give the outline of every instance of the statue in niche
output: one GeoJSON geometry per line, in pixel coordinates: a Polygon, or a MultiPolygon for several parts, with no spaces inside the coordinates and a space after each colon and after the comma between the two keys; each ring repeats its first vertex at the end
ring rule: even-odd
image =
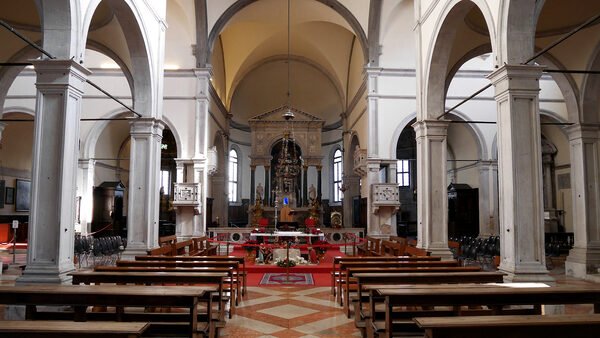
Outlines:
{"type": "Polygon", "coordinates": [[[259,200],[262,201],[264,194],[264,189],[261,182],[260,182],[256,188],[256,200],[259,201],[259,200]]]}
{"type": "Polygon", "coordinates": [[[312,205],[312,203],[315,199],[316,200],[317,195],[316,190],[316,189],[312,183],[308,190],[308,193],[309,199],[312,205]]]}

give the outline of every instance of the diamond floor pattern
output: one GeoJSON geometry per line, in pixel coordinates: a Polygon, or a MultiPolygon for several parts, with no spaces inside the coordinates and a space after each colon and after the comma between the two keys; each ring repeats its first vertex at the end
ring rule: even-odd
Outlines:
{"type": "Polygon", "coordinates": [[[249,287],[247,300],[241,303],[232,319],[227,321],[227,325],[219,334],[225,337],[277,337],[294,338],[360,336],[360,332],[355,328],[353,319],[347,319],[331,295],[329,287],[286,287],[249,287]]]}

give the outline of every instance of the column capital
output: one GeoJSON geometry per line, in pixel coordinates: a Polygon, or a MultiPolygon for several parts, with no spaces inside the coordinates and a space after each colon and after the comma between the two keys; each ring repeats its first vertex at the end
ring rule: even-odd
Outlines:
{"type": "Polygon", "coordinates": [[[539,91],[539,80],[545,67],[536,65],[504,65],[488,75],[487,77],[495,87],[496,96],[500,95],[508,91],[534,91],[536,96],[539,91]]]}
{"type": "Polygon", "coordinates": [[[201,68],[197,68],[193,69],[193,71],[195,75],[198,79],[203,79],[207,76],[209,81],[212,76],[213,76],[213,71],[212,67],[203,67],[201,68]]]}
{"type": "Polygon", "coordinates": [[[130,134],[135,135],[139,135],[150,134],[162,136],[162,133],[166,125],[162,120],[152,117],[142,117],[134,119],[130,122],[130,134]]]}
{"type": "Polygon", "coordinates": [[[47,85],[52,85],[52,89],[59,85],[68,85],[80,93],[83,94],[87,78],[92,72],[72,59],[65,60],[53,59],[35,59],[33,60],[29,60],[33,65],[37,75],[36,86],[38,89],[43,88],[47,85]]]}
{"type": "Polygon", "coordinates": [[[416,138],[425,137],[433,137],[431,138],[440,137],[447,138],[447,130],[451,121],[445,120],[422,120],[414,123],[412,126],[416,134],[416,138]]]}
{"type": "Polygon", "coordinates": [[[566,127],[565,130],[567,134],[570,141],[583,138],[588,139],[592,139],[592,140],[600,138],[600,127],[596,124],[585,124],[577,123],[579,124],[574,124],[566,127]]]}
{"type": "Polygon", "coordinates": [[[96,160],[94,159],[79,159],[78,162],[79,168],[83,169],[87,169],[91,168],[95,166],[96,160]]]}

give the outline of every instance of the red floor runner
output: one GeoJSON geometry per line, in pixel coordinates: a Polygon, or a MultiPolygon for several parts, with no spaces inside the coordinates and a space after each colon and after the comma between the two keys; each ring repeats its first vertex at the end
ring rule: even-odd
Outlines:
{"type": "MultiPolygon", "coordinates": [[[[307,273],[312,273],[314,281],[314,286],[331,286],[331,277],[330,273],[333,267],[333,258],[337,256],[346,256],[338,250],[329,249],[326,253],[324,259],[319,264],[303,265],[296,266],[290,269],[290,272],[307,273]]],[[[246,267],[248,274],[247,280],[248,286],[258,286],[264,274],[268,272],[285,272],[285,268],[278,267],[275,265],[264,265],[247,262],[246,267]]],[[[231,254],[239,257],[247,255],[245,250],[236,248],[231,254]]]]}
{"type": "MultiPolygon", "coordinates": [[[[331,275],[328,273],[311,273],[314,281],[314,286],[331,286],[331,275]]],[[[258,286],[264,274],[265,273],[248,273],[247,280],[247,286],[258,286]]],[[[270,285],[259,285],[262,287],[269,287],[270,285]]],[[[271,285],[273,286],[282,286],[280,285],[271,285]]]]}

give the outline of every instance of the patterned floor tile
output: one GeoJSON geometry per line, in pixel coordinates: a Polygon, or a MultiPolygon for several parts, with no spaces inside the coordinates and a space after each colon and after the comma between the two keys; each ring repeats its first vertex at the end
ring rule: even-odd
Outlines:
{"type": "Polygon", "coordinates": [[[288,304],[269,308],[258,311],[259,312],[268,314],[286,319],[290,319],[311,314],[312,314],[318,311],[304,307],[293,305],[288,304]]]}

